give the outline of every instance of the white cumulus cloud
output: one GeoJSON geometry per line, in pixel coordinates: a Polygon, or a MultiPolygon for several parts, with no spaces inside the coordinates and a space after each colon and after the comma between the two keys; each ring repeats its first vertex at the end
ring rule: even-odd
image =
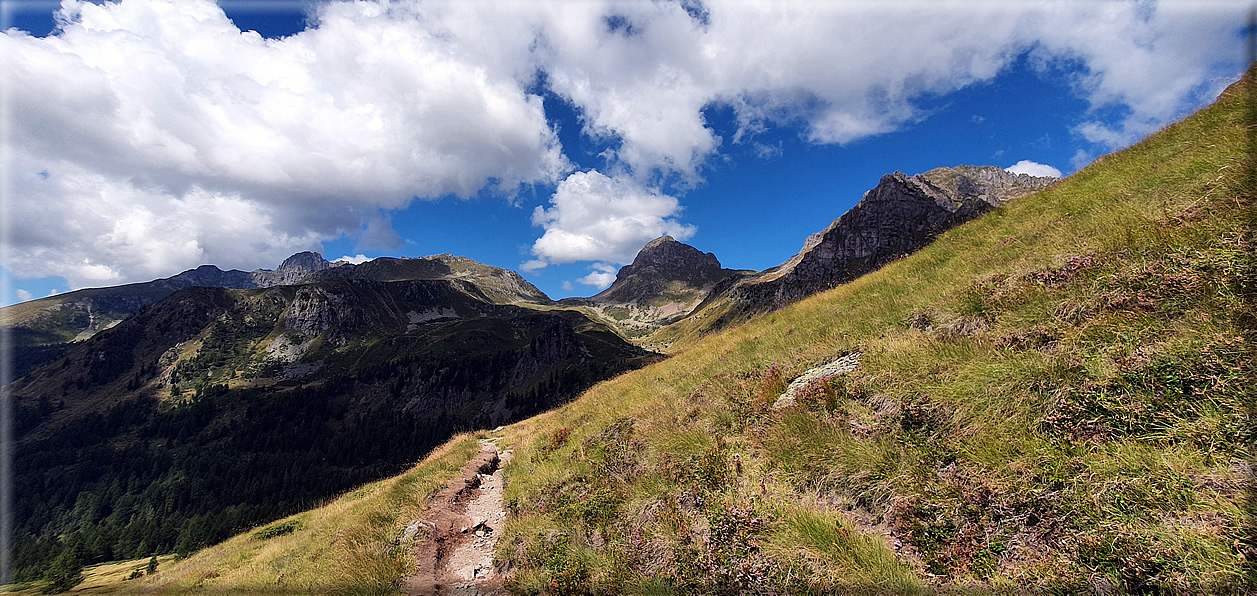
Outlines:
{"type": "Polygon", "coordinates": [[[319,249],[319,235],[297,227],[291,234],[281,220],[288,215],[273,206],[248,199],[237,193],[213,192],[195,186],[175,195],[159,188],[143,187],[63,161],[45,175],[29,173],[38,166],[19,158],[17,171],[11,178],[11,189],[20,200],[11,201],[7,212],[12,219],[5,240],[10,243],[7,266],[16,278],[30,278],[58,275],[66,278],[72,289],[163,277],[210,261],[222,267],[250,270],[262,264],[271,266],[297,251],[319,249]]]}
{"type": "Polygon", "coordinates": [[[24,289],[19,288],[15,290],[15,294],[18,302],[23,302],[32,300],[33,296],[30,292],[24,289]]]}
{"type": "Polygon", "coordinates": [[[605,263],[596,263],[591,266],[592,271],[587,275],[577,279],[576,282],[585,285],[592,286],[600,290],[607,288],[615,281],[618,268],[612,265],[605,263]]]}
{"type": "Polygon", "coordinates": [[[10,239],[15,276],[64,275],[74,287],[148,279],[206,262],[250,268],[276,262],[275,257],[293,249],[318,249],[320,242],[365,228],[364,247],[396,246],[398,242],[380,211],[404,207],[413,197],[470,196],[486,188],[508,193],[525,184],[556,182],[570,169],[537,95],[527,93],[516,64],[492,64],[476,51],[482,40],[468,40],[401,3],[337,2],[320,6],[316,27],[277,41],[239,30],[212,0],[129,0],[102,4],[65,0],[60,13],[60,32],[40,39],[12,29],[0,35],[1,77],[23,84],[8,86],[7,165],[18,179],[12,228],[41,236],[34,244],[21,232],[10,239]]]}
{"type": "Polygon", "coordinates": [[[345,255],[334,260],[333,263],[346,263],[355,265],[364,263],[373,259],[371,259],[362,254],[358,254],[354,256],[345,255]]]}
{"type": "Polygon", "coordinates": [[[573,173],[560,183],[551,199],[549,209],[539,205],[533,212],[532,223],[546,230],[530,250],[537,258],[520,265],[523,270],[536,270],[546,265],[585,261],[625,264],[631,261],[643,245],[655,238],[667,234],[679,240],[689,239],[697,231],[694,226],[680,223],[675,218],[681,209],[677,199],[641,185],[631,178],[622,176],[610,177],[597,171],[573,173]]]}
{"type": "Polygon", "coordinates": [[[1062,176],[1062,172],[1058,169],[1052,166],[1028,160],[1021,160],[1015,164],[1004,168],[1006,171],[1017,174],[1027,174],[1032,176],[1047,177],[1054,177],[1058,178],[1062,176]]]}

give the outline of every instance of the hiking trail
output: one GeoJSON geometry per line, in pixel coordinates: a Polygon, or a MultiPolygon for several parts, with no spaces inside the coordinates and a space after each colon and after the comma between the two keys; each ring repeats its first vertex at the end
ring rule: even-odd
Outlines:
{"type": "Polygon", "coordinates": [[[495,439],[480,439],[480,453],[462,467],[460,476],[436,493],[430,505],[426,521],[414,520],[407,529],[407,534],[414,535],[422,527],[427,529],[427,539],[418,539],[414,550],[418,572],[402,580],[402,591],[409,596],[443,595],[478,596],[506,594],[501,571],[493,566],[494,549],[503,529],[506,517],[502,498],[503,482],[501,468],[512,456],[511,450],[499,453],[495,439]]]}

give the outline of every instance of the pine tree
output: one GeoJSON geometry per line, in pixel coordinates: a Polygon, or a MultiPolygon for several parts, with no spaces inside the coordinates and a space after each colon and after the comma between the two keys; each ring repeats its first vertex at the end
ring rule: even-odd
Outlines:
{"type": "Polygon", "coordinates": [[[44,593],[49,594],[65,592],[84,580],[82,572],[83,566],[80,558],[73,547],[66,547],[50,565],[44,576],[49,583],[44,589],[44,593]]]}
{"type": "Polygon", "coordinates": [[[158,565],[158,561],[155,555],[150,558],[150,559],[147,565],[146,570],[146,575],[152,575],[156,572],[158,565]]]}

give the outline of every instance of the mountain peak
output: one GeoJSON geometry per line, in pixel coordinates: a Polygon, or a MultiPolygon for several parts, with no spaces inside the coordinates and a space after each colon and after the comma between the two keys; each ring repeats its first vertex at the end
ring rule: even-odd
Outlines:
{"type": "Polygon", "coordinates": [[[661,275],[665,277],[680,278],[689,277],[696,273],[700,275],[721,270],[721,264],[713,253],[704,253],[689,245],[677,241],[669,235],[664,235],[646,244],[636,256],[633,263],[620,269],[617,275],[617,282],[633,275],[661,275]]]}
{"type": "Polygon", "coordinates": [[[633,333],[652,330],[664,321],[687,315],[718,283],[742,273],[724,269],[714,254],[703,252],[668,235],[664,235],[646,244],[631,263],[618,270],[615,282],[607,289],[589,299],[601,308],[618,309],[631,314],[615,319],[621,327],[633,333]]]}
{"type": "Polygon", "coordinates": [[[724,326],[757,313],[770,311],[873,271],[887,263],[922,248],[943,232],[995,208],[1007,201],[1045,188],[1058,179],[1011,173],[997,166],[960,165],[952,167],[941,167],[911,176],[899,171],[882,176],[877,186],[866,192],[858,203],[823,230],[808,237],[802,251],[781,265],[764,271],[729,288],[730,300],[735,303],[737,312],[730,311],[708,327],[724,326]]]}
{"type": "Polygon", "coordinates": [[[310,251],[303,251],[292,255],[283,261],[276,272],[297,272],[306,274],[329,269],[332,265],[323,258],[321,254],[310,251]]]}

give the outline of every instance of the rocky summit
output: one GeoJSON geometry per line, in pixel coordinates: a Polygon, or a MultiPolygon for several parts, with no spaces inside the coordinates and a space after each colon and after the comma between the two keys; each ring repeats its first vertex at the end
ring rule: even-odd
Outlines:
{"type": "Polygon", "coordinates": [[[334,267],[331,263],[327,261],[318,253],[307,251],[303,251],[286,258],[274,272],[262,270],[253,272],[253,276],[258,287],[268,287],[298,283],[310,275],[334,267]]]}
{"type": "Polygon", "coordinates": [[[625,304],[646,305],[659,302],[659,297],[671,294],[686,294],[688,290],[713,286],[737,272],[721,268],[721,264],[713,253],[704,253],[693,247],[677,241],[671,236],[665,235],[646,244],[631,264],[620,269],[613,284],[605,290],[590,299],[595,302],[606,304],[625,304]]]}

